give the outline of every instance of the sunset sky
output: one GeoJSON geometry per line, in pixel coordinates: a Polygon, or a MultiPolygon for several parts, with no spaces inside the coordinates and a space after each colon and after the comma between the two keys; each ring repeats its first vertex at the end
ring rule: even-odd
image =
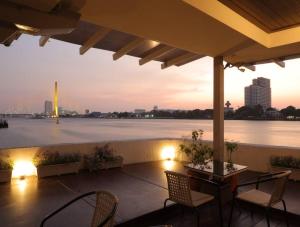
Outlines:
{"type": "MultiPolygon", "coordinates": [[[[39,47],[37,37],[23,35],[8,48],[1,45],[0,50],[1,67],[0,76],[0,113],[14,112],[23,113],[43,112],[44,100],[52,100],[54,81],[57,80],[59,84],[59,105],[70,110],[78,110],[81,114],[85,110],[106,112],[113,111],[132,111],[136,108],[144,108],[150,111],[156,104],[160,108],[181,109],[212,108],[212,90],[213,84],[212,59],[207,57],[181,67],[171,67],[161,71],[159,62],[151,62],[143,66],[138,66],[138,59],[133,57],[123,57],[117,61],[112,61],[112,52],[95,49],[90,50],[83,56],[79,55],[79,46],[54,40],[50,40],[44,48],[39,47]]],[[[271,79],[272,95],[272,107],[282,108],[292,104],[300,109],[300,60],[286,61],[286,68],[283,69],[274,64],[270,64],[258,66],[256,72],[247,71],[243,73],[235,69],[225,69],[225,101],[229,100],[235,108],[244,105],[244,87],[250,85],[253,78],[261,76],[271,79]]]]}

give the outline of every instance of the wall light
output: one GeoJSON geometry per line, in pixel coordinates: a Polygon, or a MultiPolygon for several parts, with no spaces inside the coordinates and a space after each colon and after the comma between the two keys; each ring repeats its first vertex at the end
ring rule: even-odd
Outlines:
{"type": "Polygon", "coordinates": [[[25,32],[34,33],[36,33],[40,30],[26,25],[16,24],[15,25],[16,27],[21,30],[25,32]]]}
{"type": "Polygon", "coordinates": [[[12,177],[15,178],[22,178],[28,176],[35,176],[37,175],[37,171],[35,166],[34,165],[31,161],[16,161],[14,164],[13,168],[12,177]]]}
{"type": "Polygon", "coordinates": [[[166,146],[164,147],[163,148],[161,154],[161,158],[165,160],[173,160],[175,157],[175,147],[173,146],[166,146]]]}

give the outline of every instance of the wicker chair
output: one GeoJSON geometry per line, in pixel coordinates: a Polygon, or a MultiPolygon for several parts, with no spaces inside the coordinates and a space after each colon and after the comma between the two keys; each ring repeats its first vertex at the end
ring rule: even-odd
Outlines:
{"type": "Polygon", "coordinates": [[[291,173],[291,171],[284,171],[282,172],[267,174],[259,176],[257,180],[252,182],[248,182],[243,184],[238,185],[233,195],[233,199],[232,204],[230,215],[229,226],[230,227],[234,208],[236,202],[240,200],[246,202],[254,204],[265,208],[266,214],[266,218],[268,227],[270,226],[269,212],[272,207],[280,202],[282,202],[285,214],[287,227],[289,225],[285,201],[283,199],[284,192],[285,190],[286,184],[291,173]],[[273,190],[271,194],[259,190],[260,183],[268,182],[273,181],[273,190]],[[256,185],[256,188],[245,192],[237,193],[238,188],[250,185],[256,185]]]}
{"type": "Polygon", "coordinates": [[[207,194],[199,192],[194,191],[190,189],[190,180],[188,176],[175,172],[169,171],[165,171],[167,179],[168,185],[169,198],[166,199],[164,203],[164,208],[166,208],[167,201],[172,201],[181,205],[186,206],[193,208],[194,208],[197,213],[197,226],[199,226],[199,211],[197,208],[201,205],[205,204],[214,200],[214,196],[207,194]]]}
{"type": "Polygon", "coordinates": [[[114,218],[116,211],[118,203],[118,201],[117,197],[109,192],[105,191],[99,191],[95,192],[91,192],[80,195],[56,210],[47,216],[43,219],[39,227],[43,227],[46,221],[78,200],[91,195],[95,194],[96,196],[96,204],[92,220],[91,227],[112,227],[114,224],[114,218]]]}

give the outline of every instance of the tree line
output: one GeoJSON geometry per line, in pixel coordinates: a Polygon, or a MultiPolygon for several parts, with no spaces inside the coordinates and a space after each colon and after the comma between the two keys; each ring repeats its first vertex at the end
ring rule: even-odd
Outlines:
{"type": "MultiPolygon", "coordinates": [[[[249,106],[243,106],[239,108],[234,111],[225,111],[224,116],[225,119],[240,120],[282,120],[289,119],[300,120],[300,109],[298,109],[293,106],[289,106],[280,110],[276,110],[275,108],[269,108],[264,110],[262,106],[258,105],[253,107],[249,106]]],[[[153,118],[166,119],[164,118],[173,119],[213,119],[213,109],[203,109],[205,110],[197,109],[193,110],[177,110],[173,111],[159,110],[153,110],[149,112],[138,114],[138,117],[145,118],[153,118]]],[[[117,118],[136,118],[137,114],[129,112],[113,112],[117,118]]]]}

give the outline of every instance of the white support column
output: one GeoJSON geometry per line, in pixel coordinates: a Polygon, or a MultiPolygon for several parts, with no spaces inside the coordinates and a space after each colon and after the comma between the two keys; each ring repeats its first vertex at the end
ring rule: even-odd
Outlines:
{"type": "Polygon", "coordinates": [[[213,145],[214,153],[213,157],[215,162],[216,161],[223,162],[224,160],[224,75],[223,56],[216,56],[218,57],[214,57],[214,88],[213,95],[214,93],[213,100],[214,98],[213,104],[214,102],[213,119],[213,145]]]}

